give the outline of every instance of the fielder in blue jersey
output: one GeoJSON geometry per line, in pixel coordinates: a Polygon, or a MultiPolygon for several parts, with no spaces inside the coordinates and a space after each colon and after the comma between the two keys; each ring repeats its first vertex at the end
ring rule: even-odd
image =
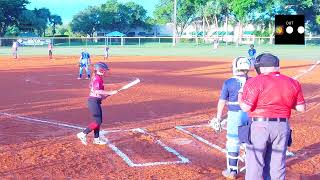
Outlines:
{"type": "Polygon", "coordinates": [[[82,49],[81,55],[79,61],[79,75],[78,79],[81,79],[82,77],[82,73],[83,69],[85,69],[87,74],[87,78],[85,79],[90,79],[90,64],[91,66],[90,54],[84,49],[82,49]]]}
{"type": "Polygon", "coordinates": [[[248,117],[247,113],[242,111],[239,105],[238,98],[238,92],[241,88],[247,79],[249,70],[251,65],[249,60],[244,57],[239,57],[234,60],[232,65],[233,69],[233,77],[230,78],[224,81],[219,100],[217,107],[217,112],[216,117],[212,119],[210,123],[213,128],[217,131],[221,131],[221,126],[222,116],[223,110],[226,105],[228,106],[227,121],[227,140],[226,144],[227,156],[227,169],[222,172],[222,175],[227,178],[235,179],[238,173],[238,161],[239,157],[240,143],[238,135],[238,126],[246,125],[248,121],[248,117]]]}
{"type": "Polygon", "coordinates": [[[255,62],[256,54],[256,48],[255,50],[253,43],[252,45],[251,43],[250,48],[248,51],[249,59],[252,66],[255,62]]]}

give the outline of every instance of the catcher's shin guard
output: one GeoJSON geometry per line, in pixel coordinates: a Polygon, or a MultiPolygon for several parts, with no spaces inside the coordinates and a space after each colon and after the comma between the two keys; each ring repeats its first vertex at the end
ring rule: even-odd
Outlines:
{"type": "Polygon", "coordinates": [[[231,171],[236,171],[237,174],[239,172],[238,167],[239,153],[235,152],[227,152],[226,157],[227,155],[227,169],[231,171]]]}

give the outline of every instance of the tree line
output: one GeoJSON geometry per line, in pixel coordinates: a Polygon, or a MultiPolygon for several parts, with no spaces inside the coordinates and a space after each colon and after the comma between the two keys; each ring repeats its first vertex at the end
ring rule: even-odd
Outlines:
{"type": "Polygon", "coordinates": [[[33,32],[41,36],[45,36],[45,32],[50,24],[51,32],[53,35],[56,33],[56,25],[62,25],[62,20],[60,16],[55,14],[51,14],[50,10],[46,8],[35,9],[31,10],[26,9],[26,5],[29,4],[29,0],[0,0],[0,37],[5,35],[10,36],[17,36],[21,32],[27,31],[28,32],[33,32]]]}
{"type": "MultiPolygon", "coordinates": [[[[216,30],[226,24],[238,25],[242,27],[248,24],[253,24],[258,31],[256,33],[261,36],[271,35],[274,31],[275,14],[276,15],[304,14],[305,16],[307,31],[319,34],[320,32],[320,0],[177,0],[177,7],[178,11],[177,16],[177,28],[176,30],[180,36],[189,25],[194,25],[197,30],[197,26],[208,27],[204,30],[209,31],[213,26],[216,30]]],[[[172,21],[173,7],[173,0],[161,0],[156,6],[154,14],[154,18],[158,24],[164,24],[172,21]]]]}
{"type": "Polygon", "coordinates": [[[87,34],[93,36],[94,32],[103,30],[106,31],[119,31],[123,33],[128,33],[129,30],[138,27],[146,28],[147,29],[151,28],[150,17],[147,17],[147,11],[140,5],[133,2],[121,3],[116,0],[108,0],[103,4],[99,6],[91,6],[80,12],[74,16],[72,21],[70,25],[73,31],[82,34],[87,34]]]}

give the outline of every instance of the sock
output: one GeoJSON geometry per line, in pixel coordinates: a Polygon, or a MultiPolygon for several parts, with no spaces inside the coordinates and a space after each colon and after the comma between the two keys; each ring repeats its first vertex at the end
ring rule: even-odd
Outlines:
{"type": "Polygon", "coordinates": [[[86,128],[83,132],[85,134],[89,134],[92,130],[90,128],[86,128]]]}
{"type": "MultiPolygon", "coordinates": [[[[228,158],[228,162],[230,166],[237,166],[238,159],[234,159],[228,158]]],[[[235,152],[228,152],[228,155],[234,157],[238,157],[239,153],[235,152]]],[[[230,168],[231,171],[236,171],[238,170],[234,169],[230,168]]]]}

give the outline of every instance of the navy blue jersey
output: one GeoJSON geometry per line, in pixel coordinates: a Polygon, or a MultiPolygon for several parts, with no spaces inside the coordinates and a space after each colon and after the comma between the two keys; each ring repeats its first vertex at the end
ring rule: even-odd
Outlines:
{"type": "Polygon", "coordinates": [[[220,99],[228,101],[228,110],[231,111],[237,111],[241,110],[241,109],[238,102],[238,91],[239,91],[241,87],[240,82],[237,78],[238,77],[233,77],[231,78],[230,78],[225,81],[224,82],[221,92],[220,99]]]}
{"type": "Polygon", "coordinates": [[[90,58],[90,54],[87,52],[82,52],[81,55],[81,59],[89,59],[90,58]]]}
{"type": "Polygon", "coordinates": [[[254,49],[250,49],[249,48],[248,53],[250,57],[254,57],[256,53],[256,50],[254,49]]]}

